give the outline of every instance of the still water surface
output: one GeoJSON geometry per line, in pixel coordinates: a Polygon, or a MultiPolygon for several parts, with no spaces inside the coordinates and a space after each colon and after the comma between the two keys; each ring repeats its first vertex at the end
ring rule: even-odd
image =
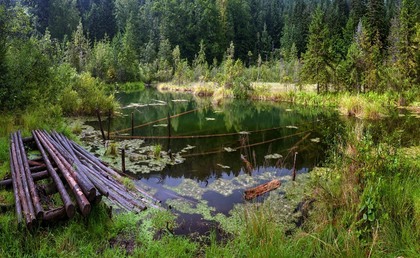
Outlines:
{"type": "MultiPolygon", "coordinates": [[[[220,105],[212,105],[211,99],[197,98],[191,95],[172,93],[162,93],[147,89],[143,91],[128,93],[118,93],[116,97],[123,107],[122,112],[125,116],[112,119],[111,132],[119,131],[120,135],[131,134],[131,114],[133,113],[135,128],[134,135],[146,138],[145,145],[160,145],[164,151],[175,153],[189,146],[191,148],[182,154],[185,159],[184,163],[166,167],[162,172],[141,173],[143,171],[132,171],[142,182],[157,190],[156,197],[164,201],[174,197],[173,190],[180,186],[184,187],[178,194],[190,199],[204,200],[219,213],[228,214],[234,204],[244,202],[243,191],[248,187],[264,183],[272,179],[280,178],[282,181],[289,180],[293,169],[294,157],[296,152],[296,174],[306,173],[324,160],[326,147],[333,135],[337,133],[340,122],[337,112],[330,109],[299,106],[291,104],[240,100],[228,100],[220,105]],[[177,117],[170,119],[170,130],[168,130],[168,115],[177,117]],[[145,126],[138,126],[160,119],[162,120],[145,126]],[[182,184],[187,182],[194,185],[189,188],[182,184]],[[162,138],[149,138],[155,135],[162,138]],[[170,134],[172,138],[166,138],[170,134]]],[[[98,128],[97,122],[90,124],[98,128]]]]}

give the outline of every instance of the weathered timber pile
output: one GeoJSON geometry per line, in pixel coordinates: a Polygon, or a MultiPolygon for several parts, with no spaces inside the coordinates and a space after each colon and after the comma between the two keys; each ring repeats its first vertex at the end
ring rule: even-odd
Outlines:
{"type": "Polygon", "coordinates": [[[28,160],[21,134],[17,132],[11,135],[10,153],[10,162],[11,178],[0,181],[0,186],[6,187],[13,186],[17,219],[19,224],[24,220],[27,227],[31,227],[35,222],[48,221],[61,218],[72,218],[77,210],[85,217],[90,213],[92,204],[100,203],[102,196],[107,197],[112,204],[122,209],[129,211],[139,212],[149,207],[157,207],[158,200],[151,196],[144,190],[134,184],[129,189],[122,183],[123,179],[121,175],[77,144],[62,135],[55,132],[49,133],[36,130],[32,132],[33,137],[24,140],[33,144],[43,157],[36,160],[28,160]],[[43,202],[44,197],[58,192],[63,206],[52,208],[43,202]],[[46,181],[47,185],[35,183],[41,180],[46,181]]]}

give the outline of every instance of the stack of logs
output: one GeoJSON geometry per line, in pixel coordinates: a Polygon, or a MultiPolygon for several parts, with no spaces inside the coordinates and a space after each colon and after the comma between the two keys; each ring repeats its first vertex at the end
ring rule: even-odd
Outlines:
{"type": "Polygon", "coordinates": [[[60,218],[72,218],[77,210],[85,217],[91,212],[91,205],[101,201],[102,196],[108,197],[111,203],[124,210],[138,212],[150,207],[157,207],[158,200],[151,196],[144,190],[134,184],[129,190],[123,183],[121,175],[77,144],[62,135],[55,132],[49,133],[42,131],[36,130],[32,132],[33,137],[24,140],[28,142],[34,142],[43,158],[38,160],[28,160],[23,141],[20,131],[11,135],[10,159],[11,179],[0,181],[0,186],[13,186],[17,219],[19,224],[24,220],[28,228],[38,221],[48,221],[60,218]],[[41,202],[40,194],[50,194],[59,192],[63,206],[54,209],[44,210],[45,205],[41,202]],[[39,187],[34,181],[51,178],[52,182],[47,189],[39,187]]]}

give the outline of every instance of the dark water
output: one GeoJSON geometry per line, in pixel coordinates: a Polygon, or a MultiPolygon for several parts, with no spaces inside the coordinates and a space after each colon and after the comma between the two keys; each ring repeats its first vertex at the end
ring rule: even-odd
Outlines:
{"type": "MultiPolygon", "coordinates": [[[[275,171],[277,176],[289,175],[293,165],[294,152],[298,152],[296,166],[298,173],[306,173],[313,167],[324,160],[324,151],[329,138],[337,132],[338,114],[334,110],[279,103],[238,100],[229,100],[218,106],[212,105],[210,99],[196,98],[192,95],[168,93],[160,93],[154,90],[145,90],[140,92],[128,93],[118,93],[116,97],[123,107],[135,104],[121,110],[126,116],[112,119],[111,131],[120,131],[120,135],[131,134],[131,115],[133,111],[136,126],[160,119],[165,119],[153,124],[134,129],[134,134],[138,136],[168,136],[167,119],[168,115],[184,114],[170,120],[170,126],[171,136],[182,136],[186,138],[174,139],[146,139],[146,144],[160,144],[163,150],[171,150],[174,154],[189,145],[195,147],[183,155],[186,159],[183,164],[167,167],[163,172],[146,174],[137,173],[143,181],[153,186],[165,185],[176,186],[185,178],[196,180],[203,188],[220,178],[231,179],[243,173],[250,173],[255,176],[267,170],[275,171]],[[241,159],[241,155],[252,164],[253,169],[249,171],[241,159]],[[268,159],[264,158],[270,154],[280,154],[284,158],[268,159]],[[189,138],[189,136],[203,136],[210,136],[205,138],[189,138]],[[238,149],[233,152],[227,152],[225,148],[238,149]]],[[[206,199],[211,199],[211,193],[206,193],[206,199]]],[[[229,208],[233,205],[229,202],[225,202],[229,208]]],[[[234,200],[241,199],[235,194],[234,200]]],[[[229,210],[224,207],[219,208],[224,211],[229,210]]],[[[98,127],[96,122],[90,124],[98,127]]]]}
{"type": "MultiPolygon", "coordinates": [[[[234,179],[246,173],[257,179],[251,184],[254,186],[276,178],[287,180],[293,169],[294,153],[298,153],[296,157],[296,169],[298,174],[308,172],[315,166],[323,162],[325,158],[325,151],[335,135],[341,133],[343,123],[335,110],[300,106],[290,104],[239,100],[229,100],[217,106],[211,104],[210,99],[196,98],[192,95],[168,93],[160,93],[154,90],[145,90],[132,93],[119,93],[116,97],[123,107],[136,104],[122,110],[124,117],[114,118],[111,124],[111,131],[121,131],[120,134],[131,134],[131,113],[133,113],[136,126],[160,119],[165,119],[154,124],[156,125],[169,123],[165,118],[169,115],[184,114],[171,119],[170,126],[171,136],[184,136],[184,138],[169,139],[145,139],[145,145],[161,145],[163,150],[170,150],[174,154],[189,145],[194,147],[183,154],[185,160],[182,164],[166,167],[163,171],[143,174],[139,171],[133,171],[142,183],[158,190],[155,197],[164,201],[181,195],[191,201],[206,200],[209,207],[214,209],[212,213],[222,213],[227,215],[236,203],[244,203],[243,192],[245,188],[240,186],[234,179]],[[183,193],[175,193],[168,188],[180,186],[187,179],[194,181],[202,191],[183,193]],[[215,190],[214,185],[220,180],[231,181],[234,189],[228,193],[215,190]],[[281,154],[282,158],[266,159],[265,155],[281,154]],[[251,164],[251,168],[240,158],[243,157],[251,164]],[[202,138],[191,138],[186,136],[203,136],[210,136],[202,138]],[[225,148],[236,149],[229,153],[225,148]]],[[[135,128],[134,134],[138,136],[168,136],[168,126],[155,126],[151,125],[135,128]]],[[[189,220],[197,215],[183,215],[180,220],[188,223],[187,231],[204,231],[198,220],[196,226],[189,220]]],[[[90,122],[94,127],[98,128],[98,123],[90,122]]]]}
{"type": "MultiPolygon", "coordinates": [[[[343,118],[333,109],[310,107],[281,103],[235,100],[228,100],[217,106],[213,105],[210,99],[196,98],[192,95],[171,93],[160,93],[154,90],[146,90],[132,93],[119,93],[115,95],[123,107],[122,111],[125,116],[112,119],[111,132],[119,131],[120,135],[131,134],[131,112],[136,126],[162,119],[161,121],[145,126],[136,127],[133,135],[145,137],[145,145],[161,145],[163,150],[176,153],[188,146],[195,146],[181,155],[186,158],[182,164],[167,167],[161,172],[142,173],[141,171],[133,171],[142,183],[158,190],[154,196],[164,202],[180,196],[194,203],[204,200],[213,214],[220,213],[227,215],[236,203],[244,203],[243,194],[244,188],[236,178],[247,174],[256,179],[252,187],[278,177],[283,181],[288,180],[293,169],[294,153],[298,153],[296,157],[296,169],[298,174],[307,173],[315,166],[323,162],[329,145],[334,144],[333,139],[340,135],[344,135],[345,128],[355,126],[360,120],[343,118]],[[186,180],[193,181],[199,190],[185,189],[181,192],[173,191],[174,187],[180,186],[186,180]],[[231,182],[232,191],[227,193],[212,187],[221,181],[231,182]],[[167,116],[179,115],[170,120],[170,133],[174,138],[164,138],[169,135],[167,116]],[[267,159],[266,155],[282,155],[283,158],[267,159]],[[147,138],[152,136],[164,137],[163,139],[147,138]],[[241,157],[245,158],[251,166],[247,165],[241,157]],[[237,150],[229,153],[226,148],[237,150]],[[204,135],[207,137],[197,138],[204,135]]],[[[374,122],[362,121],[372,134],[374,139],[379,135],[396,133],[402,144],[420,143],[419,118],[400,115],[374,122]]],[[[183,226],[177,229],[178,233],[205,232],[209,229],[204,227],[203,218],[197,220],[197,214],[187,214],[180,212],[179,221],[183,226]]],[[[94,127],[98,128],[98,123],[90,122],[94,127]]]]}

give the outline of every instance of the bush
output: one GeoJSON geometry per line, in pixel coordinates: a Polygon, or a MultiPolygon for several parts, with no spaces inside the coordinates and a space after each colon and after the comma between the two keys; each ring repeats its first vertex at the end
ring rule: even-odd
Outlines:
{"type": "Polygon", "coordinates": [[[64,89],[59,98],[59,105],[62,107],[64,114],[71,115],[94,115],[97,109],[106,110],[115,110],[116,103],[113,96],[107,96],[105,93],[105,84],[90,75],[90,73],[83,73],[80,75],[76,75],[72,81],[71,79],[71,84],[64,85],[64,89]]]}

